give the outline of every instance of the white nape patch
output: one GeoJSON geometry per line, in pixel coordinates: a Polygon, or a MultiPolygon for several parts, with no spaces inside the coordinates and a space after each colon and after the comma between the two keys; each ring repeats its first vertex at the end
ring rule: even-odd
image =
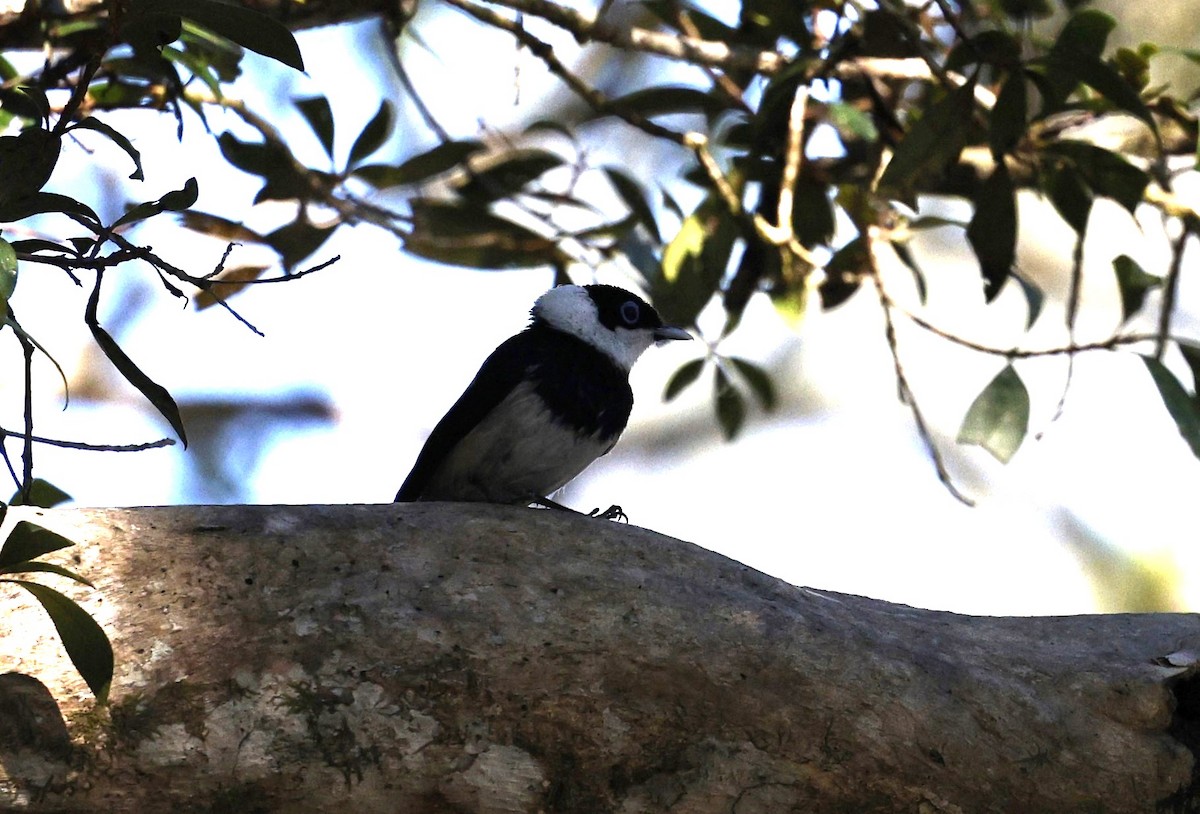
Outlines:
{"type": "Polygon", "coordinates": [[[616,330],[609,329],[599,321],[597,306],[585,288],[575,285],[562,285],[549,290],[536,301],[532,313],[554,328],[577,337],[607,355],[626,371],[630,370],[639,357],[654,341],[653,330],[644,328],[630,329],[619,326],[616,330]]]}
{"type": "Polygon", "coordinates": [[[527,504],[537,497],[546,497],[561,488],[607,450],[616,438],[600,439],[598,435],[582,436],[553,418],[530,383],[522,382],[482,421],[460,441],[433,474],[422,496],[422,500],[445,500],[527,504]]]}

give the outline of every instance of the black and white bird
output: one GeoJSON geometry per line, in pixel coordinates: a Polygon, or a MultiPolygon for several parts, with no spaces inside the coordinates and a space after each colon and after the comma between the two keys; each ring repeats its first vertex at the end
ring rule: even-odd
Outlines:
{"type": "MultiPolygon", "coordinates": [[[[634,400],[628,377],[633,364],[650,345],[691,338],[684,329],[665,325],[654,308],[638,296],[614,285],[564,285],[551,289],[536,300],[528,327],[499,345],[487,359],[463,394],[433,429],[395,501],[463,501],[556,506],[548,497],[613,448],[626,426],[634,400]]],[[[606,515],[621,514],[615,506],[606,515]]]]}

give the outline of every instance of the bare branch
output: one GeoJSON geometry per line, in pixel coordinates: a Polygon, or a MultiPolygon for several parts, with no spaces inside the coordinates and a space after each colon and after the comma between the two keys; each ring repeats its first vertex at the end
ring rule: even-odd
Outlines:
{"type": "Polygon", "coordinates": [[[934,325],[925,319],[902,308],[892,301],[892,308],[919,327],[949,342],[981,353],[1003,357],[1009,360],[1068,355],[1094,351],[1111,351],[1126,346],[1147,342],[1157,341],[1159,334],[1117,334],[1104,340],[1086,343],[1071,343],[1061,346],[1037,349],[1001,348],[982,344],[950,333],[934,325]]]}
{"type": "Polygon", "coordinates": [[[1161,361],[1170,335],[1171,322],[1177,298],[1179,281],[1186,244],[1192,230],[1192,220],[1186,217],[1181,219],[1181,232],[1172,247],[1172,256],[1167,275],[1163,283],[1163,299],[1160,307],[1158,332],[1154,354],[1155,358],[1161,361]]]}
{"type": "Polygon", "coordinates": [[[14,437],[33,443],[37,443],[61,448],[85,451],[110,452],[135,452],[172,446],[176,443],[174,439],[164,438],[149,442],[129,444],[99,444],[50,438],[42,436],[11,432],[0,426],[0,438],[14,437]]]}
{"type": "MultiPolygon", "coordinates": [[[[685,141],[685,135],[659,125],[642,115],[611,102],[606,95],[587,84],[562,63],[554,53],[552,46],[531,34],[518,22],[507,18],[491,10],[465,0],[445,0],[450,4],[482,22],[511,34],[535,56],[542,61],[551,72],[565,83],[568,88],[598,112],[612,114],[648,134],[683,145],[685,141]]],[[[571,15],[578,16],[577,12],[563,9],[571,15]]]]}
{"type": "Polygon", "coordinates": [[[649,53],[702,66],[706,65],[727,70],[749,70],[768,75],[776,73],[787,64],[787,60],[777,52],[729,45],[723,42],[655,31],[639,27],[621,27],[547,0],[492,0],[496,4],[544,19],[572,33],[579,42],[592,41],[605,43],[619,48],[649,53]]]}
{"type": "Polygon", "coordinates": [[[883,287],[873,249],[876,241],[872,234],[871,247],[867,252],[871,266],[870,278],[875,287],[884,316],[886,341],[891,354],[900,397],[910,410],[919,436],[929,454],[939,480],[956,499],[968,506],[975,506],[975,501],[957,488],[946,466],[940,450],[934,440],[909,384],[900,358],[892,312],[893,302],[883,287]]]}

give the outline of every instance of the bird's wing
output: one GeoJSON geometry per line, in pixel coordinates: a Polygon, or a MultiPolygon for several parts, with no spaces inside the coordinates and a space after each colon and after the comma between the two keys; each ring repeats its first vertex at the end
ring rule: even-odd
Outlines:
{"type": "Polygon", "coordinates": [[[419,500],[430,479],[457,443],[481,422],[499,403],[505,399],[523,378],[529,359],[529,333],[522,332],[503,342],[485,361],[472,381],[458,400],[436,425],[427,440],[412,469],[396,496],[395,502],[409,502],[419,500]]]}

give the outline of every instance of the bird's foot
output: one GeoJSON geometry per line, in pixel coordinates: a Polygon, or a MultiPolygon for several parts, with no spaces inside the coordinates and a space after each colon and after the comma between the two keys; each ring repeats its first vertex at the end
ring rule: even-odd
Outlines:
{"type": "MultiPolygon", "coordinates": [[[[613,505],[603,511],[596,507],[584,516],[607,520],[619,520],[628,522],[628,517],[619,505],[613,505]]],[[[556,510],[579,514],[585,514],[545,497],[536,497],[531,502],[537,505],[556,510]]]]}
{"type": "Polygon", "coordinates": [[[598,507],[589,512],[587,516],[601,519],[623,521],[629,523],[629,518],[620,506],[613,504],[602,512],[598,507]]]}

